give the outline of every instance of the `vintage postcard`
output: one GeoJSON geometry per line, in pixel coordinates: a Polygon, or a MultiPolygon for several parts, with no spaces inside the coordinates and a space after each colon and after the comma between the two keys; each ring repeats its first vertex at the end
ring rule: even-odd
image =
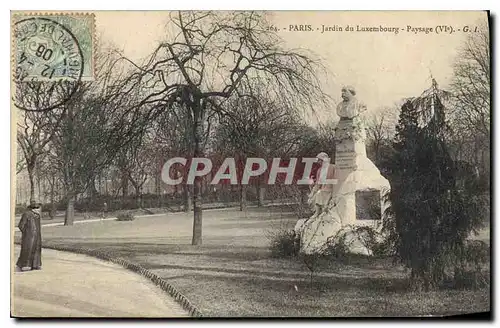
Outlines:
{"type": "Polygon", "coordinates": [[[377,317],[432,317],[455,316],[491,318],[490,216],[491,198],[491,110],[490,19],[488,11],[117,11],[69,12],[11,11],[12,214],[11,236],[11,316],[15,318],[102,318],[377,317]]]}

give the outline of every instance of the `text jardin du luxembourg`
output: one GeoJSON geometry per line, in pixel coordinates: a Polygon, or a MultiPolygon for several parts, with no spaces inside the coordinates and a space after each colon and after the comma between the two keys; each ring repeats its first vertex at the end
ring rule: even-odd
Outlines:
{"type": "Polygon", "coordinates": [[[366,26],[358,25],[352,26],[348,25],[344,27],[337,25],[330,26],[322,25],[321,28],[321,33],[328,32],[344,32],[342,31],[351,32],[388,32],[398,34],[401,29],[398,27],[391,27],[379,25],[380,26],[366,26]]]}

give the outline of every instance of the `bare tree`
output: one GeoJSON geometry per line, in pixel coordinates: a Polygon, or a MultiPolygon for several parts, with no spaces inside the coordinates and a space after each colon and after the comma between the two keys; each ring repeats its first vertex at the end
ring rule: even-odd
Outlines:
{"type": "MultiPolygon", "coordinates": [[[[311,108],[319,102],[325,102],[327,98],[320,86],[319,70],[322,66],[303,51],[285,50],[282,46],[277,34],[270,29],[265,14],[254,12],[180,12],[171,15],[171,22],[174,32],[172,39],[161,43],[153,52],[148,62],[128,78],[128,85],[132,88],[140,85],[149,89],[149,94],[141,100],[141,104],[152,103],[170,108],[169,103],[176,102],[188,109],[193,117],[194,157],[202,157],[204,152],[202,138],[204,125],[209,109],[221,115],[225,113],[223,102],[232,97],[240,97],[245,95],[251,85],[258,84],[266,85],[272,98],[301,109],[311,108]]],[[[194,201],[193,245],[200,245],[202,241],[201,179],[197,177],[194,184],[194,201]]]]}
{"type": "Polygon", "coordinates": [[[489,29],[486,23],[482,23],[468,35],[459,53],[454,66],[454,74],[452,86],[452,91],[454,95],[454,111],[450,114],[454,132],[455,146],[458,158],[468,161],[483,168],[489,174],[490,130],[491,121],[490,88],[491,82],[489,29]]]}
{"type": "Polygon", "coordinates": [[[111,165],[122,148],[127,146],[131,141],[136,139],[148,125],[148,119],[135,112],[125,110],[122,103],[111,103],[108,99],[97,97],[93,94],[83,91],[79,98],[73,97],[71,103],[67,104],[67,113],[62,120],[61,127],[51,143],[58,155],[58,166],[63,173],[65,184],[67,206],[65,224],[72,225],[74,216],[74,203],[78,194],[83,193],[92,185],[100,172],[111,165]]]}
{"type": "Polygon", "coordinates": [[[139,209],[143,207],[142,197],[143,187],[146,182],[152,175],[157,172],[155,168],[158,162],[156,157],[162,152],[157,152],[158,148],[153,139],[151,133],[144,133],[124,147],[120,148],[120,168],[126,175],[127,180],[131,183],[135,190],[136,200],[136,204],[139,209]]]}
{"type": "MultiPolygon", "coordinates": [[[[259,93],[254,93],[252,97],[233,98],[225,103],[226,114],[218,123],[214,137],[214,151],[218,154],[236,157],[243,165],[248,157],[259,157],[268,159],[277,156],[289,155],[293,148],[302,137],[304,129],[298,128],[299,120],[296,109],[279,105],[267,99],[261,89],[259,93]]],[[[258,198],[258,204],[262,206],[265,189],[263,185],[262,176],[258,176],[255,182],[258,198]]],[[[240,183],[240,210],[246,210],[246,198],[247,186],[240,183]]],[[[259,86],[254,88],[258,90],[259,86]]]]}
{"type": "Polygon", "coordinates": [[[50,218],[54,218],[56,211],[56,196],[59,200],[59,198],[63,192],[60,187],[64,184],[63,178],[58,168],[54,163],[57,162],[56,153],[55,155],[54,150],[50,145],[52,144],[49,143],[45,153],[41,159],[38,164],[37,175],[40,181],[43,182],[44,187],[43,189],[45,198],[48,195],[50,203],[50,207],[49,214],[50,218]]]}
{"type": "MultiPolygon", "coordinates": [[[[160,155],[156,160],[160,167],[169,157],[182,157],[193,154],[193,130],[194,124],[193,117],[190,110],[183,106],[174,103],[170,111],[165,111],[159,115],[154,123],[154,143],[157,148],[156,154],[160,155]]],[[[182,184],[184,199],[184,211],[190,212],[192,208],[192,187],[184,182],[182,184]]],[[[210,130],[210,124],[206,123],[204,127],[203,135],[202,139],[206,140],[210,130]]],[[[175,178],[181,177],[185,177],[185,172],[175,169],[175,178]]],[[[178,185],[174,185],[176,195],[178,185]]],[[[205,148],[205,143],[201,146],[205,148]]]]}
{"type": "Polygon", "coordinates": [[[48,103],[56,97],[62,97],[55,90],[42,82],[20,82],[16,87],[16,103],[21,104],[23,107],[32,109],[32,111],[18,111],[17,135],[17,143],[22,152],[24,163],[17,162],[17,169],[19,173],[24,167],[27,169],[30,185],[30,201],[35,201],[35,183],[37,163],[42,160],[47,146],[60,124],[64,111],[65,110],[57,109],[50,111],[38,111],[36,110],[46,108],[48,103]]]}
{"type": "Polygon", "coordinates": [[[399,110],[396,108],[387,107],[378,112],[371,115],[367,120],[366,128],[368,148],[373,161],[377,164],[379,164],[381,159],[383,147],[390,145],[395,134],[395,128],[397,123],[399,110]]]}
{"type": "Polygon", "coordinates": [[[16,164],[16,175],[26,169],[26,162],[24,156],[23,151],[19,144],[20,143],[17,143],[16,164]]]}
{"type": "Polygon", "coordinates": [[[489,138],[490,126],[490,63],[489,28],[485,25],[481,25],[478,32],[469,34],[460,52],[454,67],[453,91],[456,98],[458,115],[462,119],[476,131],[489,138]]]}
{"type": "Polygon", "coordinates": [[[74,217],[74,205],[77,195],[85,192],[90,187],[95,187],[94,182],[102,170],[110,166],[113,162],[120,149],[144,133],[150,123],[150,118],[147,114],[151,112],[148,106],[144,106],[141,110],[134,105],[142,90],[136,89],[126,93],[122,93],[124,69],[118,53],[112,50],[103,51],[97,55],[97,62],[96,82],[82,82],[79,86],[78,91],[63,105],[64,111],[59,128],[52,138],[51,146],[57,155],[57,159],[54,163],[59,169],[64,179],[66,207],[65,225],[73,225],[74,217]]]}
{"type": "Polygon", "coordinates": [[[99,148],[99,142],[103,137],[102,130],[104,126],[96,117],[96,111],[102,109],[89,106],[90,102],[85,97],[85,93],[89,91],[82,86],[77,94],[73,96],[69,102],[65,104],[65,112],[61,121],[60,128],[54,135],[51,141],[51,148],[54,153],[52,165],[56,167],[63,177],[65,198],[66,202],[65,225],[72,225],[74,218],[74,203],[78,194],[85,191],[88,187],[88,183],[92,177],[98,158],[99,148]],[[89,136],[94,136],[94,138],[89,138],[89,136]]]}

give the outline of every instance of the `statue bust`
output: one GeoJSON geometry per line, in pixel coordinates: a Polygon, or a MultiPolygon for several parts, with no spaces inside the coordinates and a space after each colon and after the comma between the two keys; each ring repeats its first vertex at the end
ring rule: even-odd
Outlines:
{"type": "Polygon", "coordinates": [[[346,86],[342,88],[342,94],[341,94],[343,101],[338,104],[337,109],[337,114],[339,115],[341,120],[346,119],[352,119],[367,109],[365,105],[357,100],[356,93],[355,89],[351,86],[346,86]]]}
{"type": "Polygon", "coordinates": [[[340,143],[347,139],[354,140],[366,140],[366,134],[363,120],[360,114],[368,109],[366,105],[356,99],[356,90],[351,86],[344,86],[342,89],[342,97],[343,101],[338,104],[337,109],[337,114],[341,117],[335,130],[335,138],[337,143],[340,143]]]}

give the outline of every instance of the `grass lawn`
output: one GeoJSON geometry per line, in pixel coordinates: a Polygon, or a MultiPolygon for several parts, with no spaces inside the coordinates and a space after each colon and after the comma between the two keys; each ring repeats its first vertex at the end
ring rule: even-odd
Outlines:
{"type": "Polygon", "coordinates": [[[125,222],[109,221],[67,226],[43,227],[44,244],[57,244],[69,246],[83,246],[108,252],[148,268],[168,281],[190,300],[206,316],[320,316],[324,317],[353,316],[401,316],[444,315],[486,311],[490,311],[490,290],[443,290],[432,292],[413,293],[406,290],[406,275],[402,267],[393,265],[390,260],[358,258],[346,263],[334,262],[324,265],[314,276],[311,284],[310,273],[304,264],[294,259],[275,259],[270,257],[268,234],[271,230],[286,227],[292,228],[296,220],[292,214],[279,208],[253,208],[244,213],[233,209],[206,211],[203,215],[203,246],[191,246],[192,214],[173,213],[125,222]]]}

